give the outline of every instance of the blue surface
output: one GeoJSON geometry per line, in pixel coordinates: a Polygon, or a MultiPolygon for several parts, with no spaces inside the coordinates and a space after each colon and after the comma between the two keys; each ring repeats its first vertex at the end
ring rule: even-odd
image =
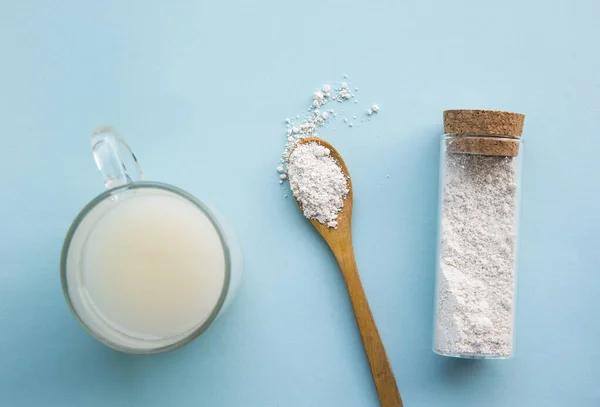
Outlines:
{"type": "Polygon", "coordinates": [[[0,173],[0,406],[304,406],[377,406],[377,400],[344,287],[333,257],[278,184],[274,172],[284,141],[284,118],[305,112],[313,89],[346,73],[359,90],[357,112],[362,113],[371,101],[379,103],[382,112],[369,123],[350,129],[339,124],[320,132],[341,151],[352,173],[355,190],[355,248],[363,282],[407,406],[600,406],[600,139],[600,55],[598,51],[600,2],[593,0],[422,1],[332,2],[307,0],[251,2],[60,2],[4,1],[0,7],[0,122],[2,126],[0,173]],[[245,252],[245,278],[235,304],[203,337],[177,352],[149,357],[120,354],[97,343],[77,325],[62,296],[57,268],[62,240],[73,217],[103,187],[88,145],[92,129],[101,124],[113,124],[125,134],[150,179],[173,183],[220,207],[236,228],[245,252]],[[443,110],[451,108],[495,108],[526,113],[517,356],[509,361],[468,361],[437,357],[431,350],[438,146],[443,110]]]}

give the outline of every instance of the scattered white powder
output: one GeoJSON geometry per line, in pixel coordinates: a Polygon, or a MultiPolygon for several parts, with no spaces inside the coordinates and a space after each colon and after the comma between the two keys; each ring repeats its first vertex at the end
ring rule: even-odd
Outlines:
{"type": "MultiPolygon", "coordinates": [[[[327,110],[323,107],[333,100],[342,103],[354,98],[355,95],[351,92],[349,85],[345,82],[341,82],[334,88],[328,84],[324,85],[321,89],[314,91],[312,96],[313,100],[308,110],[308,116],[297,125],[293,119],[285,119],[287,129],[286,134],[287,142],[280,160],[283,171],[280,171],[278,166],[278,172],[286,172],[288,158],[290,153],[296,144],[301,140],[308,137],[317,137],[316,131],[328,121],[337,117],[333,108],[327,110]]],[[[375,112],[374,108],[376,104],[370,109],[375,112]]],[[[301,118],[297,114],[296,119],[301,118]]],[[[351,123],[349,127],[354,127],[351,123]]],[[[344,122],[348,121],[345,117],[344,122]]],[[[343,78],[347,78],[346,74],[343,78]]]]}
{"type": "Polygon", "coordinates": [[[343,102],[355,96],[351,93],[351,92],[348,86],[344,81],[340,86],[338,95],[334,98],[339,102],[343,102]]]}
{"type": "Polygon", "coordinates": [[[436,337],[436,351],[441,354],[478,357],[507,357],[512,355],[515,287],[516,237],[516,170],[514,158],[450,153],[446,155],[441,226],[441,236],[436,337]]]}
{"type": "Polygon", "coordinates": [[[315,137],[317,129],[325,124],[330,117],[334,113],[333,109],[321,111],[322,107],[332,100],[336,100],[341,102],[353,96],[348,92],[346,83],[342,83],[335,91],[333,95],[331,86],[326,84],[321,89],[314,92],[312,105],[309,109],[309,114],[298,126],[291,122],[292,128],[287,131],[287,142],[281,158],[282,165],[285,171],[290,153],[297,143],[301,140],[308,137],[315,137]]]}
{"type": "Polygon", "coordinates": [[[346,178],[337,162],[330,154],[330,150],[314,142],[296,146],[289,157],[288,174],[291,189],[294,196],[301,205],[305,218],[314,219],[330,227],[337,228],[337,218],[344,205],[344,199],[349,191],[346,178]]]}

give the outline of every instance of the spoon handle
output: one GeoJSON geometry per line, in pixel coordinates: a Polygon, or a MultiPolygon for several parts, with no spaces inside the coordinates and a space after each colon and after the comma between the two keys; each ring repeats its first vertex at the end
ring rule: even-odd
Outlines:
{"type": "Polygon", "coordinates": [[[379,398],[382,407],[402,407],[403,405],[395,379],[394,374],[381,339],[371,311],[360,279],[352,247],[351,245],[345,245],[334,250],[334,254],[343,274],[347,287],[357,323],[379,398]]]}

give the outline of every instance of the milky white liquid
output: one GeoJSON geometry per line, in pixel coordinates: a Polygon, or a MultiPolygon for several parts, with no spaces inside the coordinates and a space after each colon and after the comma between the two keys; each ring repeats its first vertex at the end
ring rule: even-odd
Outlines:
{"type": "MultiPolygon", "coordinates": [[[[148,340],[169,338],[183,335],[192,331],[206,321],[215,308],[223,289],[225,278],[225,258],[220,238],[209,218],[193,203],[173,193],[157,189],[142,188],[124,193],[115,200],[102,202],[86,217],[87,224],[81,224],[71,246],[80,249],[76,263],[80,283],[87,296],[80,305],[74,304],[83,320],[94,329],[102,331],[104,323],[127,336],[148,340]],[[93,313],[98,315],[104,322],[94,321],[93,313]]],[[[109,338],[114,342],[121,339],[109,338]]]]}

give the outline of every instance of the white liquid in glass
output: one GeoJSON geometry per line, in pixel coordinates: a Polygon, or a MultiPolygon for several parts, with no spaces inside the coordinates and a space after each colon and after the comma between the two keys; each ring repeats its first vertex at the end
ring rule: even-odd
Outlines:
{"type": "Polygon", "coordinates": [[[83,244],[79,261],[81,285],[87,293],[89,304],[106,323],[126,335],[149,340],[174,337],[192,331],[208,319],[219,299],[225,281],[225,259],[220,238],[209,218],[192,203],[179,196],[165,191],[142,189],[117,198],[117,202],[103,202],[94,209],[104,212],[91,227],[83,244]],[[109,210],[102,209],[102,205],[111,205],[109,210]]]}

